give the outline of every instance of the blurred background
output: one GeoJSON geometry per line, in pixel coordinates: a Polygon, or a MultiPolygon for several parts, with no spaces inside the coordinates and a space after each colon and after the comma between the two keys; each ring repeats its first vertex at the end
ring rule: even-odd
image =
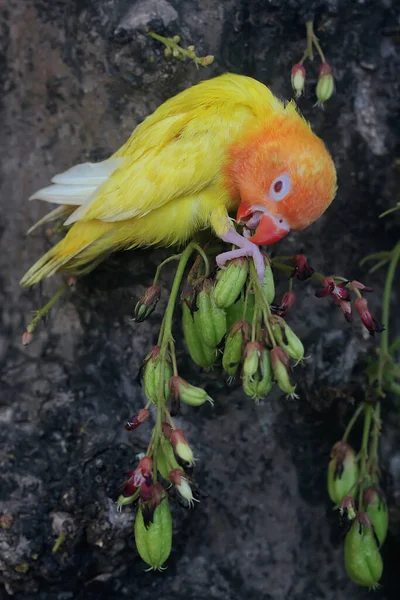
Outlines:
{"type": "MultiPolygon", "coordinates": [[[[279,245],[279,254],[305,253],[316,270],[361,280],[375,289],[368,301],[379,318],[384,271],[371,275],[358,263],[367,253],[391,249],[398,238],[399,217],[377,218],[398,201],[400,24],[399,4],[390,0],[224,0],[140,0],[10,0],[0,6],[1,161],[0,168],[0,564],[1,598],[60,600],[131,598],[177,600],[288,600],[362,600],[371,594],[349,581],[343,566],[343,532],[326,491],[326,470],[331,446],[340,438],[353,409],[351,404],[363,397],[365,360],[376,344],[357,322],[349,326],[333,303],[315,299],[312,284],[303,283],[288,321],[304,340],[309,361],[297,371],[301,399],[294,401],[275,394],[256,407],[237,386],[228,387],[220,371],[204,374],[189,362],[177,329],[181,375],[208,388],[216,406],[184,410],[177,420],[183,426],[198,459],[194,475],[200,502],[191,511],[174,504],[174,545],[167,572],[145,573],[133,540],[134,511],[129,507],[117,514],[115,505],[125,473],[134,467],[138,453],[145,451],[150,425],[128,435],[123,424],[143,405],[144,397],[136,376],[142,360],[155,341],[172,274],[163,270],[160,308],[148,323],[132,323],[133,305],[151,281],[157,264],[169,254],[164,250],[128,252],[111,258],[61,299],[26,349],[19,341],[32,313],[48,300],[61,281],[54,278],[30,290],[20,290],[19,281],[26,269],[53,243],[46,226],[27,237],[26,230],[48,210],[41,202],[27,203],[28,196],[75,163],[105,159],[124,142],[138,123],[169,97],[198,81],[228,71],[253,76],[267,85],[282,99],[291,98],[290,71],[304,53],[306,20],[311,19],[335,77],[336,91],[323,110],[314,107],[317,66],[308,70],[306,93],[298,105],[332,152],[338,171],[339,189],[336,200],[322,218],[306,231],[291,235],[279,245]],[[164,56],[164,46],[144,34],[150,29],[164,36],[180,35],[183,46],[194,44],[199,56],[215,55],[213,64],[205,68],[164,56]],[[51,551],[61,531],[66,535],[57,552],[51,551]]],[[[398,560],[400,546],[400,417],[394,397],[385,399],[381,457],[391,519],[389,535],[383,549],[385,570],[376,600],[399,598],[398,560]]],[[[392,332],[398,332],[399,285],[394,287],[392,332]]]]}

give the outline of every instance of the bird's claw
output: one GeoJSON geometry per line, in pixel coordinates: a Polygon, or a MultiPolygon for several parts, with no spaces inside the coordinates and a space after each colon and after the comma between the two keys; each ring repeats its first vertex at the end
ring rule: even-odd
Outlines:
{"type": "Polygon", "coordinates": [[[265,270],[264,259],[258,246],[249,242],[244,248],[240,248],[236,250],[228,251],[221,254],[216,257],[217,266],[224,269],[226,262],[232,260],[236,258],[246,257],[250,257],[253,259],[258,277],[262,284],[264,280],[264,274],[265,270]]]}

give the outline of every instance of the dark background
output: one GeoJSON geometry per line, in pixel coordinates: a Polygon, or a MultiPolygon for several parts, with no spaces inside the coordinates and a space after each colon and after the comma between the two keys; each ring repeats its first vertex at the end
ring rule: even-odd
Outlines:
{"type": "MultiPolygon", "coordinates": [[[[139,251],[112,258],[59,302],[28,348],[21,347],[20,338],[32,310],[43,305],[60,283],[54,278],[31,290],[21,290],[18,283],[23,273],[52,243],[43,229],[26,238],[25,231],[48,207],[26,199],[54,175],[79,162],[104,159],[124,142],[135,126],[164,100],[197,81],[227,71],[251,75],[270,86],[280,98],[290,98],[290,67],[301,58],[305,40],[305,21],[312,16],[336,81],[336,93],[323,110],[313,108],[316,67],[308,69],[307,95],[298,104],[330,149],[338,167],[339,193],[333,205],[316,224],[280,243],[280,254],[306,252],[316,270],[365,280],[375,288],[370,300],[378,317],[384,273],[369,276],[357,264],[366,253],[391,248],[399,233],[396,217],[378,221],[378,215],[398,201],[395,161],[399,127],[400,4],[390,0],[315,1],[203,0],[96,0],[11,0],[1,5],[0,70],[1,95],[0,350],[0,514],[13,517],[0,532],[1,598],[57,600],[139,598],[143,599],[288,600],[360,600],[371,594],[349,582],[343,567],[343,535],[326,492],[325,479],[330,447],[341,435],[351,412],[350,397],[362,398],[364,361],[375,344],[357,321],[350,327],[329,300],[314,300],[312,285],[298,285],[299,299],[288,320],[304,340],[310,360],[297,371],[301,399],[292,402],[276,393],[257,407],[237,388],[228,388],[220,371],[205,375],[190,364],[180,343],[181,375],[207,387],[217,406],[183,411],[177,422],[184,428],[198,459],[195,475],[200,501],[191,512],[174,504],[174,548],[165,573],[146,573],[135,549],[132,528],[134,512],[129,508],[117,514],[114,503],[125,472],[132,468],[146,446],[150,430],[148,423],[132,435],[125,432],[123,422],[141,407],[145,398],[135,378],[142,359],[155,341],[161,310],[148,322],[136,326],[131,320],[135,301],[150,282],[157,263],[168,254],[165,250],[139,251]],[[165,35],[180,34],[184,45],[195,44],[199,55],[215,54],[213,66],[197,70],[193,63],[165,59],[162,45],[142,35],[147,27],[165,35]],[[51,550],[61,529],[68,535],[56,555],[51,550]]],[[[399,598],[400,467],[399,414],[389,397],[384,404],[382,462],[391,509],[391,530],[384,548],[385,569],[381,589],[374,593],[376,599],[399,598]]],[[[166,270],[162,277],[164,306],[172,276],[166,270]]],[[[392,303],[397,307],[398,285],[392,303]]]]}

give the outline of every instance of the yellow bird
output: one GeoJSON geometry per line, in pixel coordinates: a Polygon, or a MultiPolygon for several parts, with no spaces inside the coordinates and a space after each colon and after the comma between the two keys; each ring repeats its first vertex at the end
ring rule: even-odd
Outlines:
{"type": "Polygon", "coordinates": [[[64,223],[69,228],[64,238],[31,267],[21,280],[21,285],[30,286],[57,272],[79,275],[89,272],[112,252],[141,246],[183,244],[199,230],[210,228],[223,240],[239,247],[216,257],[220,267],[231,258],[244,255],[253,257],[259,276],[263,277],[264,264],[258,245],[272,244],[292,230],[303,229],[320,216],[333,200],[336,189],[336,174],[333,162],[322,141],[313,133],[292,102],[285,105],[277,99],[267,87],[252,78],[231,74],[226,74],[193,86],[165,102],[136,128],[126,143],[110,158],[102,162],[80,164],[53,178],[51,185],[33,194],[30,199],[39,199],[61,205],[31,228],[55,218],[68,216],[64,223]],[[238,208],[237,220],[245,226],[243,236],[238,233],[229,214],[238,208]]]}

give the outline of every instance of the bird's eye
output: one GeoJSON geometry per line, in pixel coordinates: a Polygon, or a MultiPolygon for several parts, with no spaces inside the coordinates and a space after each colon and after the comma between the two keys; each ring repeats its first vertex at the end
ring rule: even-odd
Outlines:
{"type": "Polygon", "coordinates": [[[288,174],[284,173],[276,178],[272,183],[270,189],[269,195],[272,201],[279,201],[286,197],[289,192],[290,192],[291,188],[291,180],[288,174]]]}

